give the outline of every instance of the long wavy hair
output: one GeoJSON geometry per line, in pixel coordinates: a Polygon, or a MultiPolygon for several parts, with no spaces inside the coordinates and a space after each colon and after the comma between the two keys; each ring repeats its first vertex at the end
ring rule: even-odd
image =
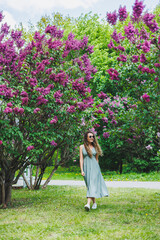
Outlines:
{"type": "Polygon", "coordinates": [[[93,134],[94,138],[94,140],[92,144],[96,151],[98,155],[99,157],[99,155],[102,156],[103,154],[102,150],[99,144],[98,143],[98,142],[95,135],[92,131],[87,131],[84,135],[84,145],[85,149],[87,152],[90,158],[91,156],[92,158],[92,152],[89,146],[89,141],[88,143],[87,137],[89,133],[93,134]]]}

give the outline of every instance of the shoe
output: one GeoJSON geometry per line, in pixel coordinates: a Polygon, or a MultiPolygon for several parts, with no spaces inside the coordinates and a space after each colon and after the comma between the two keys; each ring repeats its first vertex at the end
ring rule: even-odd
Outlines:
{"type": "Polygon", "coordinates": [[[97,209],[97,204],[95,202],[92,207],[92,209],[97,209]]]}
{"type": "Polygon", "coordinates": [[[87,203],[84,207],[86,211],[89,211],[90,209],[90,205],[88,204],[87,203]]]}

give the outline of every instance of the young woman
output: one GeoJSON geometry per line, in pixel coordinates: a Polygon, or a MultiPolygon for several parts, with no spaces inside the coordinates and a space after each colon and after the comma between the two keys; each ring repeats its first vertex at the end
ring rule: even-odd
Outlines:
{"type": "Polygon", "coordinates": [[[93,203],[92,209],[96,209],[97,207],[96,200],[94,199],[99,198],[100,198],[104,196],[108,196],[108,191],[102,175],[101,172],[99,165],[98,156],[101,155],[102,157],[102,151],[99,145],[95,135],[93,132],[89,131],[84,134],[84,144],[80,146],[80,164],[81,174],[84,178],[86,184],[87,190],[87,205],[86,203],[85,208],[88,212],[90,209],[90,204],[92,199],[93,203]]]}

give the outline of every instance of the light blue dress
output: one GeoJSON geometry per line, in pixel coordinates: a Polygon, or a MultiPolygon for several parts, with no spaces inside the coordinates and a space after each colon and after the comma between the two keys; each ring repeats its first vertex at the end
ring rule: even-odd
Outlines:
{"type": "Polygon", "coordinates": [[[84,179],[86,184],[87,190],[87,197],[99,198],[110,195],[108,193],[108,191],[105,182],[101,173],[100,167],[96,159],[96,151],[94,147],[92,149],[92,155],[91,159],[88,155],[86,150],[85,149],[84,144],[82,149],[83,155],[83,169],[85,174],[84,179]]]}

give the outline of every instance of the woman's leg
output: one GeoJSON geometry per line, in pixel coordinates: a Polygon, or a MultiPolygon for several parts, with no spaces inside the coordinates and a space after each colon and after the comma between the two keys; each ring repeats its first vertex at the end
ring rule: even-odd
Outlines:
{"type": "Polygon", "coordinates": [[[95,198],[92,198],[93,204],[96,202],[95,198]]]}
{"type": "Polygon", "coordinates": [[[87,204],[89,204],[90,205],[92,198],[88,197],[87,200],[87,204]]]}

